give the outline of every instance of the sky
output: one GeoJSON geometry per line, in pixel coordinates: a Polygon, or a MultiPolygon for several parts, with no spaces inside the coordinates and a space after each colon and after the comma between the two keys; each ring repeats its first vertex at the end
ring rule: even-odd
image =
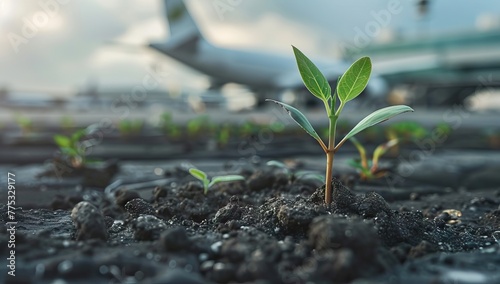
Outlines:
{"type": "MultiPolygon", "coordinates": [[[[177,84],[203,87],[209,80],[195,72],[156,52],[140,47],[150,42],[166,40],[168,33],[161,0],[0,0],[0,87],[7,87],[14,90],[37,90],[71,94],[92,84],[105,88],[138,84],[154,68],[160,68],[170,76],[162,84],[167,86],[177,84]],[[111,42],[128,43],[126,48],[111,44],[111,42]]],[[[187,0],[188,7],[208,40],[217,45],[227,47],[264,50],[280,53],[291,53],[290,45],[295,45],[307,54],[317,57],[339,57],[343,46],[351,45],[377,23],[379,28],[374,36],[369,37],[369,42],[385,41],[396,38],[407,38],[500,27],[500,0],[447,0],[431,1],[430,13],[420,18],[414,1],[406,0],[272,0],[187,0]]]]}

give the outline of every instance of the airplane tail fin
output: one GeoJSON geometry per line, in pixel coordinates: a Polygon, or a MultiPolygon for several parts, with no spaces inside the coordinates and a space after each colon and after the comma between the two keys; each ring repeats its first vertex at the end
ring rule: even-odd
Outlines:
{"type": "Polygon", "coordinates": [[[203,37],[196,23],[190,14],[183,0],[164,0],[164,5],[170,33],[169,40],[169,44],[176,45],[183,44],[187,42],[191,42],[195,39],[199,39],[203,37]]]}

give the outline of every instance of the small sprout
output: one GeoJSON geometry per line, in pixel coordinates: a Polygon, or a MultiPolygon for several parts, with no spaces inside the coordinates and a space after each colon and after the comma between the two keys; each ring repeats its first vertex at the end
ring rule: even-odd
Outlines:
{"type": "Polygon", "coordinates": [[[229,125],[226,124],[221,127],[217,129],[217,133],[216,138],[217,142],[219,145],[219,147],[225,147],[228,143],[231,136],[231,129],[229,125]]]}
{"type": "Polygon", "coordinates": [[[434,129],[435,132],[438,132],[438,135],[447,137],[450,135],[451,135],[453,129],[452,128],[448,123],[443,122],[438,124],[437,124],[434,129]]]}
{"type": "Polygon", "coordinates": [[[242,138],[248,137],[258,132],[259,127],[255,122],[251,121],[246,121],[246,122],[242,124],[239,128],[239,133],[240,137],[244,137],[242,138]]]}
{"type": "Polygon", "coordinates": [[[15,120],[21,130],[21,132],[25,135],[30,133],[33,131],[34,125],[33,120],[28,117],[22,115],[18,113],[16,114],[15,115],[15,120]]]}
{"type": "Polygon", "coordinates": [[[401,143],[405,143],[414,142],[422,139],[428,136],[428,131],[420,124],[416,122],[412,121],[401,121],[403,122],[398,122],[391,125],[387,128],[387,136],[390,140],[390,138],[398,137],[401,143]]]}
{"type": "MultiPolygon", "coordinates": [[[[329,121],[328,144],[325,144],[308,120],[299,110],[294,107],[278,101],[272,100],[268,100],[276,103],[285,109],[295,122],[300,126],[319,143],[326,155],[325,203],[330,204],[332,200],[332,175],[334,156],[340,147],[349,139],[360,132],[404,112],[413,111],[410,107],[403,105],[390,106],[376,111],[372,113],[363,119],[346,134],[342,140],[336,144],[335,140],[337,123],[340,115],[346,103],[354,99],[361,94],[367,85],[371,74],[372,64],[369,57],[362,57],[352,64],[348,69],[339,79],[335,90],[333,94],[328,81],[315,64],[311,61],[297,48],[293,47],[294,52],[300,74],[305,85],[312,95],[321,100],[324,104],[329,121]],[[336,105],[337,97],[341,104],[337,107],[336,105]]],[[[335,197],[338,192],[334,192],[335,197]]]]}
{"type": "Polygon", "coordinates": [[[125,119],[118,122],[118,129],[122,136],[130,136],[137,135],[140,133],[144,123],[143,122],[142,120],[131,120],[125,119]]]}
{"type": "Polygon", "coordinates": [[[318,180],[322,182],[326,179],[325,178],[324,176],[313,171],[299,171],[294,174],[294,175],[296,179],[314,179],[318,180]]]}
{"type": "Polygon", "coordinates": [[[160,115],[159,123],[159,127],[162,132],[168,137],[172,139],[176,139],[180,137],[181,135],[181,131],[178,126],[174,124],[173,119],[171,113],[167,112],[165,112],[160,115]]]}
{"type": "Polygon", "coordinates": [[[79,168],[85,165],[87,161],[85,148],[81,147],[81,139],[87,135],[87,129],[83,129],[77,131],[69,136],[61,135],[57,134],[52,137],[59,148],[64,157],[68,160],[69,164],[75,168],[79,168]]]}
{"type": "Polygon", "coordinates": [[[395,147],[398,143],[398,139],[392,139],[387,142],[380,145],[374,150],[371,161],[368,161],[365,148],[362,145],[355,137],[351,137],[349,140],[354,144],[358,151],[360,156],[360,161],[350,160],[348,163],[350,166],[360,171],[360,176],[362,180],[369,180],[384,177],[387,171],[379,169],[379,161],[380,157],[384,155],[390,148],[395,147]]]}
{"type": "Polygon", "coordinates": [[[287,169],[286,165],[283,163],[279,161],[273,160],[271,160],[266,163],[267,166],[282,168],[283,168],[287,169]]]}
{"type": "Polygon", "coordinates": [[[290,175],[290,171],[287,166],[283,163],[279,161],[273,160],[271,160],[266,163],[267,166],[272,167],[278,168],[283,170],[284,174],[289,175],[290,175]]]}
{"type": "Polygon", "coordinates": [[[203,131],[210,128],[210,124],[209,117],[206,115],[202,115],[188,121],[187,126],[187,132],[190,137],[194,137],[197,136],[203,131]]]}
{"type": "Polygon", "coordinates": [[[235,175],[217,176],[212,178],[212,180],[209,180],[206,173],[198,169],[194,168],[190,168],[189,173],[194,177],[201,181],[203,185],[204,189],[204,193],[205,195],[207,194],[209,189],[214,185],[218,183],[225,182],[231,182],[235,181],[244,180],[244,177],[239,175],[235,175]]]}

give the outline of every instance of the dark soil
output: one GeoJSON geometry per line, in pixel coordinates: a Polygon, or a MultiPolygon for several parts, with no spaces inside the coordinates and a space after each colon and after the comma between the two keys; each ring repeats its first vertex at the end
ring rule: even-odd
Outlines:
{"type": "MultiPolygon", "coordinates": [[[[447,190],[433,191],[408,188],[405,195],[385,190],[383,196],[360,186],[349,189],[338,180],[334,181],[334,201],[330,207],[323,203],[323,186],[317,178],[305,176],[297,177],[287,170],[273,167],[249,167],[239,172],[246,177],[246,181],[218,184],[204,196],[202,186],[190,176],[184,168],[166,169],[166,176],[172,181],[163,187],[151,187],[146,194],[121,187],[102,189],[90,186],[54,197],[49,209],[42,207],[16,210],[16,278],[8,276],[5,266],[0,269],[6,283],[285,283],[500,283],[500,188],[474,191],[447,190]]],[[[0,236],[2,255],[7,255],[8,233],[2,229],[0,236]]],[[[7,207],[3,206],[0,213],[5,224],[7,207]]]]}

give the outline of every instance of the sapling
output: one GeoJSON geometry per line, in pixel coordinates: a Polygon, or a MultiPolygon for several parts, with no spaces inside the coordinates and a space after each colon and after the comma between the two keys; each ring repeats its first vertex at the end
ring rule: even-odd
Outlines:
{"type": "Polygon", "coordinates": [[[120,133],[124,136],[130,136],[137,135],[140,133],[143,126],[143,121],[141,120],[135,120],[123,119],[125,120],[120,120],[117,126],[120,133]]]}
{"type": "Polygon", "coordinates": [[[361,179],[364,180],[368,180],[378,178],[385,177],[386,171],[379,169],[379,161],[380,157],[384,155],[390,148],[395,147],[398,143],[398,139],[392,139],[378,146],[374,150],[371,161],[367,159],[366,150],[364,146],[354,137],[351,137],[349,140],[354,144],[357,149],[359,153],[360,157],[359,162],[353,159],[349,160],[348,164],[352,167],[359,170],[361,179]]]}
{"type": "Polygon", "coordinates": [[[33,124],[34,126],[33,120],[28,117],[24,116],[20,114],[16,113],[15,116],[15,120],[21,130],[22,134],[25,135],[30,134],[33,129],[33,124]]]}
{"type": "Polygon", "coordinates": [[[231,129],[230,125],[226,124],[224,124],[224,125],[216,129],[216,139],[218,144],[221,148],[225,147],[228,143],[231,136],[231,129]]]}
{"type": "Polygon", "coordinates": [[[57,134],[52,137],[59,148],[61,152],[72,166],[75,168],[79,168],[83,166],[86,162],[86,156],[85,149],[81,147],[80,143],[82,138],[84,138],[87,134],[87,129],[79,130],[72,134],[67,136],[57,134]]]}
{"type": "Polygon", "coordinates": [[[195,137],[199,135],[203,131],[209,128],[210,124],[209,117],[206,115],[202,115],[188,121],[187,126],[187,132],[190,137],[195,137]]]}
{"type": "MultiPolygon", "coordinates": [[[[354,62],[343,75],[339,79],[335,91],[332,96],[331,88],[328,81],[325,77],[312,61],[307,58],[301,51],[294,47],[293,48],[299,71],[305,86],[312,94],[321,100],[324,104],[329,121],[329,135],[328,144],[324,143],[311,124],[303,114],[297,109],[287,104],[273,100],[268,100],[276,103],[283,107],[294,120],[310,135],[319,143],[326,155],[325,198],[325,203],[330,204],[332,200],[332,174],[334,155],[347,140],[363,130],[404,112],[413,111],[410,107],[403,105],[392,106],[377,110],[363,119],[342,139],[336,144],[335,138],[337,122],[345,104],[360,95],[368,83],[372,67],[371,61],[369,57],[363,57],[354,62]],[[336,105],[337,97],[340,102],[338,108],[336,105]]],[[[335,197],[338,192],[334,192],[335,197]]]]}
{"type": "Polygon", "coordinates": [[[209,189],[214,185],[223,182],[231,182],[235,181],[244,180],[244,177],[239,175],[216,176],[209,180],[207,174],[204,172],[198,169],[194,168],[190,168],[189,173],[194,177],[201,181],[203,185],[205,195],[207,194],[209,189]]]}
{"type": "Polygon", "coordinates": [[[165,112],[160,115],[159,122],[159,126],[160,130],[170,138],[173,139],[177,139],[182,135],[181,131],[177,125],[173,122],[172,114],[168,112],[165,112]]]}
{"type": "Polygon", "coordinates": [[[417,141],[422,139],[428,136],[428,131],[422,125],[417,122],[411,121],[400,121],[402,122],[395,123],[387,127],[386,135],[388,139],[392,139],[397,138],[403,143],[407,143],[417,141]]]}

